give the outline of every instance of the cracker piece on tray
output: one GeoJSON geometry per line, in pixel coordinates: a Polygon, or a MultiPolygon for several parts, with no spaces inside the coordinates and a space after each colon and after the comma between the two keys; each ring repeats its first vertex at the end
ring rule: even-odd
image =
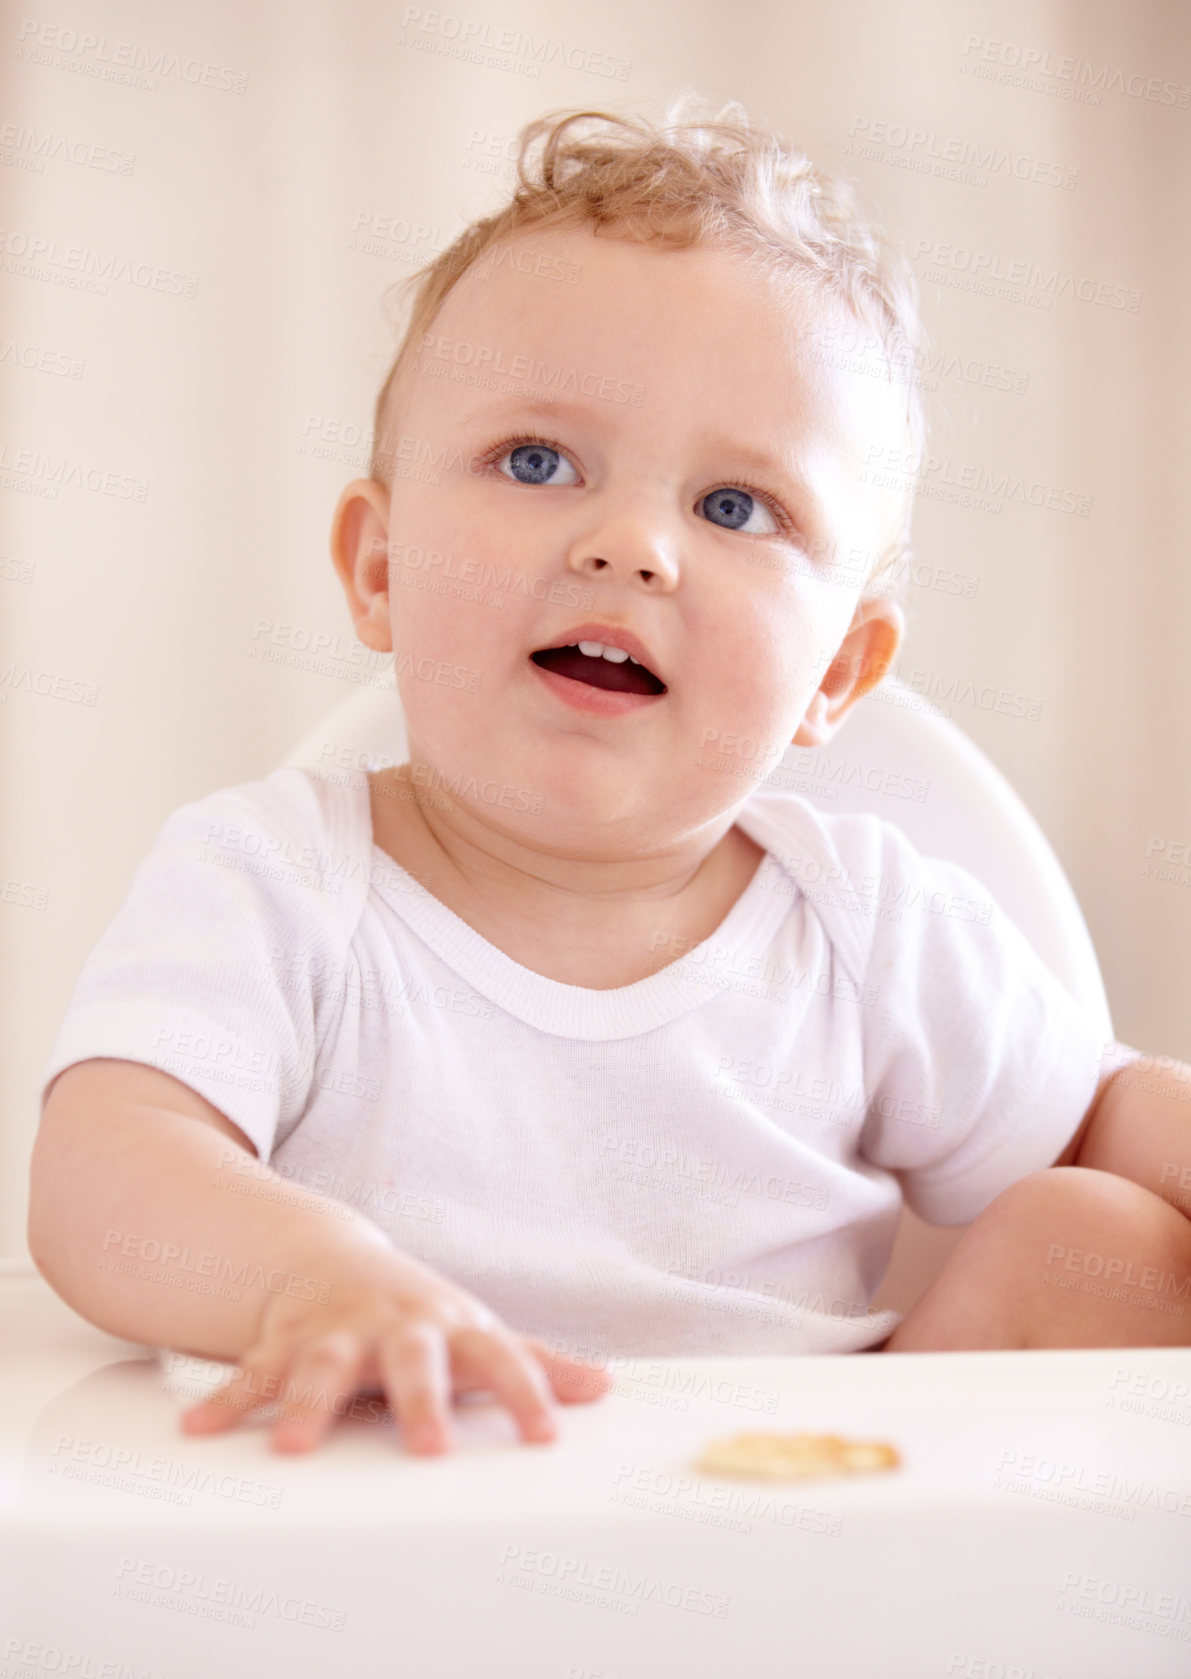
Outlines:
{"type": "Polygon", "coordinates": [[[799,1480],[877,1472],[900,1467],[901,1459],[896,1447],[881,1441],[848,1441],[839,1436],[804,1433],[785,1434],[754,1432],[712,1440],[695,1466],[708,1474],[777,1480],[799,1480]]]}

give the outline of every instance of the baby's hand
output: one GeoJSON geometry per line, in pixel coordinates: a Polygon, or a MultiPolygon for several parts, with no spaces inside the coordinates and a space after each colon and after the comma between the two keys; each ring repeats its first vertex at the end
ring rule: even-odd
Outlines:
{"type": "Polygon", "coordinates": [[[379,1247],[366,1261],[337,1262],[330,1301],[321,1304],[273,1295],[262,1312],[256,1343],[241,1357],[237,1373],[205,1400],[182,1414],[186,1432],[204,1433],[227,1429],[258,1408],[277,1402],[282,1412],[271,1435],[274,1449],[295,1452],[314,1448],[358,1391],[369,1388],[384,1390],[408,1448],[427,1454],[449,1450],[451,1394],[489,1389],[508,1405],[526,1442],[547,1442],[556,1436],[553,1399],[570,1403],[597,1399],[612,1386],[612,1376],[596,1367],[550,1351],[541,1341],[513,1332],[477,1298],[409,1256],[379,1247]]]}

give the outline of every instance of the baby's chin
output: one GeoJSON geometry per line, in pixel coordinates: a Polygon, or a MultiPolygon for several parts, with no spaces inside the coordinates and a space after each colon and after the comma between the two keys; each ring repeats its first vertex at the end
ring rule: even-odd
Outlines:
{"type": "Polygon", "coordinates": [[[709,850],[732,825],[737,811],[756,787],[756,775],[745,781],[719,775],[679,777],[650,770],[635,775],[616,763],[594,764],[582,775],[573,763],[561,765],[558,775],[540,774],[532,778],[542,799],[528,809],[470,800],[468,813],[492,830],[541,855],[622,864],[684,851],[692,847],[709,850]]]}
{"type": "Polygon", "coordinates": [[[531,686],[495,707],[477,695],[464,695],[442,707],[422,705],[410,728],[410,754],[415,763],[414,785],[452,801],[461,822],[474,821],[529,846],[573,856],[601,853],[625,858],[683,845],[701,831],[723,828],[726,814],[737,810],[780,763],[799,720],[783,706],[749,704],[753,694],[727,696],[722,706],[700,705],[697,718],[688,718],[669,689],[658,695],[587,688],[598,700],[627,701],[641,708],[635,714],[604,716],[570,708],[544,686],[535,666],[531,686]],[[715,717],[732,718],[731,727],[716,727],[715,717]]]}

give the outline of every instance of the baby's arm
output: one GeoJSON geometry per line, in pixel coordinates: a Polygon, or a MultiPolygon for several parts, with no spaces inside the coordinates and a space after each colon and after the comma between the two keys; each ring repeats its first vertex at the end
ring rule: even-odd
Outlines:
{"type": "Polygon", "coordinates": [[[1189,1346],[1185,1299],[1191,1276],[1191,1067],[1171,1060],[1140,1057],[1105,1076],[1074,1135],[1052,1165],[1079,1171],[1035,1171],[1007,1188],[980,1212],[940,1271],[885,1344],[888,1351],[899,1352],[1038,1348],[1189,1346]]]}
{"type": "Polygon", "coordinates": [[[64,1300],[88,1320],[112,1335],[219,1359],[236,1358],[254,1338],[268,1290],[234,1284],[208,1292],[185,1286],[206,1254],[216,1280],[259,1271],[322,1280],[331,1261],[365,1260],[391,1244],[366,1216],[289,1181],[262,1164],[255,1165],[246,1195],[228,1166],[230,1148],[256,1157],[241,1129],[187,1085],[144,1063],[95,1059],[74,1064],[57,1077],[46,1100],[32,1158],[28,1242],[38,1268],[64,1300]],[[174,1260],[161,1257],[168,1244],[174,1260]]]}
{"type": "Polygon", "coordinates": [[[384,1232],[360,1212],[256,1164],[247,1195],[229,1188],[228,1150],[254,1152],[239,1128],[187,1085],[143,1063],[93,1058],[61,1072],[47,1096],[32,1158],[28,1241],[36,1265],[61,1297],[92,1324],[120,1337],[242,1363],[244,1387],[235,1378],[196,1411],[201,1425],[224,1426],[263,1404],[320,1385],[320,1403],[290,1403],[274,1435],[274,1444],[300,1450],[317,1443],[338,1410],[321,1403],[328,1383],[345,1402],[362,1386],[382,1386],[418,1449],[444,1448],[452,1387],[493,1389],[513,1413],[526,1440],[552,1437],[551,1395],[570,1401],[600,1397],[611,1379],[509,1330],[482,1302],[393,1246],[384,1232]],[[209,1293],[188,1286],[203,1262],[220,1276],[245,1280],[209,1293]]]}
{"type": "Polygon", "coordinates": [[[1055,1162],[1102,1170],[1134,1181],[1191,1218],[1191,1067],[1162,1057],[1155,1065],[1147,1057],[1119,1068],[1103,1083],[1071,1147],[1055,1162]]]}

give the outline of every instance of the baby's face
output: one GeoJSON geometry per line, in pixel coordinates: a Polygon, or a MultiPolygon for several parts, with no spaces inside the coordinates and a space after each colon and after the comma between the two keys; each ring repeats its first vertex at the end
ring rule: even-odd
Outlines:
{"type": "MultiPolygon", "coordinates": [[[[792,301],[720,249],[660,250],[579,231],[527,232],[500,248],[500,261],[471,269],[448,296],[399,389],[388,446],[394,463],[391,495],[369,479],[347,487],[336,516],[335,551],[362,640],[394,653],[412,760],[428,762],[488,826],[567,856],[606,857],[658,852],[701,829],[720,831],[796,735],[808,745],[824,735],[820,684],[852,625],[861,589],[899,514],[895,495],[864,480],[869,451],[903,441],[897,385],[814,358],[820,332],[836,318],[823,300],[792,301]],[[581,641],[624,647],[641,665],[546,651],[581,641]]],[[[849,647],[880,663],[895,650],[901,622],[896,606],[880,605],[849,647]]]]}

